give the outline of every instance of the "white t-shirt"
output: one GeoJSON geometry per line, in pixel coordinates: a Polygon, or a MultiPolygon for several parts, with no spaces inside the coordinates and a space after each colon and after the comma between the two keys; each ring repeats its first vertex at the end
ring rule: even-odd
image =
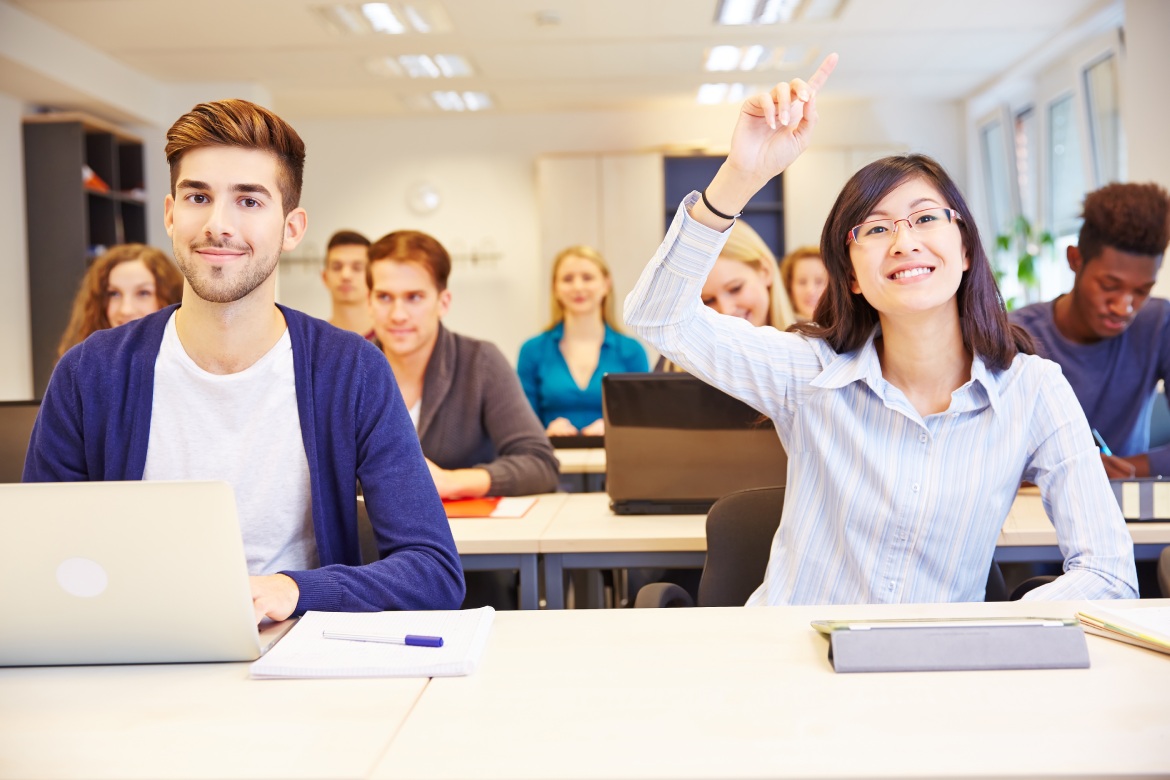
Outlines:
{"type": "Polygon", "coordinates": [[[228,481],[234,489],[249,573],[254,575],[317,568],[318,556],[312,525],[309,470],[301,433],[296,396],[291,340],[287,329],[274,347],[250,367],[237,373],[217,376],[202,369],[188,356],[179,340],[173,313],[167,324],[156,363],[149,441],[143,480],[203,479],[228,481]]]}
{"type": "Polygon", "coordinates": [[[417,432],[419,427],[421,415],[421,406],[422,400],[420,396],[418,401],[409,408],[408,413],[417,432]]]}

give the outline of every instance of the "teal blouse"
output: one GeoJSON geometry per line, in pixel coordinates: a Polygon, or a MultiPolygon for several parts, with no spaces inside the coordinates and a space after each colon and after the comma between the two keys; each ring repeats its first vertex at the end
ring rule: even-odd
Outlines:
{"type": "Polygon", "coordinates": [[[643,372],[649,369],[646,352],[637,340],[619,333],[607,325],[597,367],[585,388],[580,388],[572,377],[559,345],[563,337],[563,322],[525,342],[520,351],[517,369],[524,392],[543,426],[547,427],[552,420],[564,417],[580,430],[602,416],[601,378],[606,373],[643,372]]]}

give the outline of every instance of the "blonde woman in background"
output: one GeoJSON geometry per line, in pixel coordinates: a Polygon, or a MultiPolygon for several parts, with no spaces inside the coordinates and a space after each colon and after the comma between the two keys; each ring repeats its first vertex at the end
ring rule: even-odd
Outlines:
{"type": "Polygon", "coordinates": [[[83,278],[73,304],[70,320],[58,347],[58,357],[96,331],[114,327],[140,318],[182,299],[183,277],[173,262],[160,250],[143,244],[133,243],[115,246],[94,260],[83,278]]]}
{"type": "Polygon", "coordinates": [[[828,273],[818,247],[806,246],[795,250],[784,257],[780,265],[780,274],[786,291],[792,303],[796,318],[801,321],[809,321],[813,320],[819,302],[828,285],[828,273]]]}
{"type": "MultiPolygon", "coordinates": [[[[769,325],[784,330],[797,321],[786,287],[781,283],[775,256],[757,232],[742,220],[738,220],[731,229],[729,238],[704,284],[701,293],[703,303],[721,314],[730,314],[747,320],[757,327],[769,325]]],[[[655,366],[655,371],[682,371],[677,366],[661,356],[655,366]]]]}
{"type": "Polygon", "coordinates": [[[596,250],[586,246],[572,246],[559,253],[554,262],[552,278],[552,321],[544,332],[526,342],[521,348],[517,368],[525,394],[549,436],[603,434],[601,378],[605,373],[648,371],[648,361],[644,349],[636,340],[621,333],[613,312],[611,275],[607,263],[596,250]]]}

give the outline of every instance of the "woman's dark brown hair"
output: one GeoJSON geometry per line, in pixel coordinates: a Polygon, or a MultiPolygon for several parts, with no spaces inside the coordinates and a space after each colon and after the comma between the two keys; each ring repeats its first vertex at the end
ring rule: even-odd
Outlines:
{"type": "Polygon", "coordinates": [[[888,193],[909,180],[922,179],[937,189],[948,206],[956,210],[961,218],[957,223],[970,268],[962,274],[957,293],[959,319],[964,346],[993,370],[1006,370],[1018,352],[1034,353],[1031,338],[1020,328],[1010,323],[976,226],[961,192],[942,167],[933,159],[924,154],[885,157],[867,165],[851,177],[836,200],[822,233],[821,255],[829,274],[829,284],[817,308],[813,321],[794,325],[792,329],[810,337],[822,338],[839,353],[853,352],[864,344],[879,321],[878,313],[861,294],[852,292],[853,267],[846,238],[850,230],[867,219],[877,205],[888,193]]]}

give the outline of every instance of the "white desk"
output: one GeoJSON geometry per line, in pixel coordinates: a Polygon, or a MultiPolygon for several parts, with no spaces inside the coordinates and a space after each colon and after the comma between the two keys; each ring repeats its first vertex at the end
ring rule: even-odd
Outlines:
{"type": "Polygon", "coordinates": [[[606,470],[606,453],[604,448],[579,448],[577,449],[558,449],[554,450],[560,464],[561,473],[604,474],[606,470]]]}
{"type": "MultiPolygon", "coordinates": [[[[649,567],[698,568],[703,566],[706,548],[705,515],[616,515],[610,510],[607,494],[572,494],[543,534],[540,545],[543,562],[547,604],[550,609],[562,608],[564,602],[562,573],[564,569],[649,567]]],[[[1023,489],[1017,497],[997,541],[996,560],[1002,562],[1059,562],[1063,560],[1053,527],[1047,518],[1037,489],[1023,489]]],[[[1155,560],[1163,547],[1170,545],[1170,523],[1139,522],[1126,524],[1135,542],[1135,555],[1138,560],[1155,560]]]]}
{"type": "Polygon", "coordinates": [[[536,504],[521,518],[457,518],[449,520],[452,532],[464,569],[474,571],[515,569],[519,571],[519,608],[538,609],[539,576],[538,565],[539,542],[546,529],[563,505],[569,495],[558,493],[538,496],[536,504]]]}
{"type": "Polygon", "coordinates": [[[1071,615],[1077,604],[993,604],[745,609],[605,610],[570,612],[499,613],[484,662],[474,677],[434,679],[372,774],[380,780],[459,778],[713,778],[1068,777],[1117,777],[1170,774],[1167,697],[1170,686],[1170,657],[1097,637],[1087,637],[1093,668],[1082,670],[837,675],[826,660],[827,642],[807,625],[818,618],[1037,614],[1071,615]]]}
{"type": "Polygon", "coordinates": [[[30,780],[57,778],[365,778],[378,760],[426,687],[426,679],[253,681],[247,678],[248,664],[226,664],[81,667],[0,669],[0,778],[30,780]]]}
{"type": "MultiPolygon", "coordinates": [[[[997,542],[996,560],[1002,562],[1059,562],[1064,559],[1059,549],[1055,530],[1044,511],[1039,491],[1035,488],[1023,488],[1018,494],[997,542]]],[[[1128,522],[1127,527],[1134,541],[1135,558],[1140,561],[1156,560],[1163,548],[1170,544],[1170,522],[1128,522]]]]}
{"type": "Polygon", "coordinates": [[[606,472],[606,453],[604,448],[576,448],[572,449],[554,449],[560,465],[561,489],[570,492],[596,492],[604,490],[604,479],[606,472]]]}
{"type": "Polygon", "coordinates": [[[560,609],[564,606],[563,569],[593,568],[670,567],[701,568],[706,556],[705,514],[685,515],[615,515],[609,508],[609,496],[603,493],[570,494],[561,509],[542,535],[540,545],[543,563],[546,600],[549,609],[560,609]]]}
{"type": "MultiPolygon", "coordinates": [[[[0,669],[0,778],[28,780],[63,778],[690,778],[983,776],[1110,777],[1170,775],[1170,750],[1166,750],[1170,657],[1090,635],[1090,670],[836,675],[826,660],[827,642],[808,627],[808,620],[838,617],[1072,615],[1075,603],[1013,603],[898,606],[505,612],[498,614],[483,664],[473,677],[426,680],[249,680],[246,664],[0,669]]],[[[1170,600],[1149,600],[1143,606],[1170,606],[1170,600]]]]}

